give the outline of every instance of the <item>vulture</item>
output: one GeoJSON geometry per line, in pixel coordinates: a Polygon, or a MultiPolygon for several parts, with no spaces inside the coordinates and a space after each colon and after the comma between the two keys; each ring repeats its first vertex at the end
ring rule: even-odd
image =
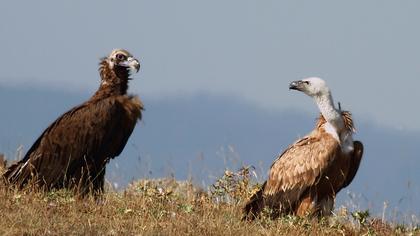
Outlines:
{"type": "Polygon", "coordinates": [[[283,153],[279,155],[270,168],[268,179],[262,186],[248,201],[243,208],[243,220],[252,220],[259,216],[265,207],[269,209],[270,217],[276,217],[284,215],[291,215],[317,217],[327,216],[332,214],[335,198],[338,192],[350,184],[355,176],[361,161],[364,147],[360,141],[354,141],[352,136],[355,131],[351,115],[348,111],[342,111],[335,108],[331,93],[324,80],[314,77],[291,82],[288,88],[302,92],[314,99],[321,113],[314,130],[288,147],[283,153]]]}
{"type": "Polygon", "coordinates": [[[10,166],[3,176],[6,182],[21,189],[30,183],[47,191],[52,189],[67,188],[73,190],[83,196],[89,193],[99,194],[103,192],[105,171],[106,164],[122,152],[137,122],[141,119],[143,104],[137,96],[127,94],[128,84],[131,75],[138,72],[140,68],[139,61],[127,51],[122,49],[115,49],[106,57],[102,58],[99,64],[99,72],[101,80],[99,88],[90,99],[80,105],[73,108],[56,119],[39,137],[20,161],[10,166]]]}

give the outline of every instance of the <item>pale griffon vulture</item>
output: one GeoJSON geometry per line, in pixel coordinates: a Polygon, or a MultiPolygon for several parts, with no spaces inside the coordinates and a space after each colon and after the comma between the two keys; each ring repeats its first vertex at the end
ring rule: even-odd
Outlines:
{"type": "Polygon", "coordinates": [[[287,148],[274,162],[270,169],[268,179],[259,191],[253,195],[243,208],[244,219],[253,219],[258,216],[265,207],[272,209],[273,217],[286,214],[292,214],[300,216],[325,216],[331,214],[336,194],[351,183],[359,167],[363,152],[363,146],[361,142],[353,140],[354,127],[350,113],[335,108],[331,93],[324,80],[313,77],[292,82],[288,88],[300,91],[314,99],[321,113],[320,117],[314,130],[306,136],[298,140],[287,148]]]}

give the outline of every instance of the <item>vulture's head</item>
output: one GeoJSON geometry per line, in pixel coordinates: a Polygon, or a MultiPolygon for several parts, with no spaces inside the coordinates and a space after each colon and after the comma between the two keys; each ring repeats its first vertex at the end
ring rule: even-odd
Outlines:
{"type": "Polygon", "coordinates": [[[140,64],[138,60],[131,55],[127,50],[121,49],[114,49],[110,54],[107,59],[108,59],[109,66],[115,70],[122,69],[126,70],[131,74],[136,73],[138,72],[140,68],[140,64]]]}
{"type": "Polygon", "coordinates": [[[101,66],[100,70],[102,79],[109,76],[109,72],[112,71],[118,77],[122,79],[127,79],[133,74],[138,72],[140,68],[140,64],[138,60],[131,55],[127,50],[121,49],[114,49],[109,55],[109,56],[102,59],[101,66]]]}
{"type": "Polygon", "coordinates": [[[326,82],[320,78],[316,77],[311,77],[304,79],[300,80],[291,82],[289,86],[289,89],[297,90],[302,92],[312,97],[316,96],[329,95],[330,91],[326,84],[326,82]]]}

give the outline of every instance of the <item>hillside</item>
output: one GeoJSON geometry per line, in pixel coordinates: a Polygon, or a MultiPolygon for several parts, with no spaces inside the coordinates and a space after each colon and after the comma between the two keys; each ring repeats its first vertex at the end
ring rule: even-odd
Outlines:
{"type": "Polygon", "coordinates": [[[116,192],[109,190],[101,199],[78,199],[73,193],[64,190],[42,193],[34,189],[19,192],[1,185],[0,192],[0,235],[7,235],[118,235],[363,235],[420,235],[420,231],[417,227],[410,229],[403,225],[392,225],[373,218],[369,218],[367,212],[360,211],[350,212],[343,207],[332,218],[318,220],[293,217],[288,216],[278,219],[271,219],[266,216],[252,222],[241,221],[240,207],[249,196],[253,188],[249,183],[249,173],[246,169],[240,172],[226,172],[207,192],[195,187],[189,182],[170,179],[146,180],[135,182],[122,192],[116,192]]]}

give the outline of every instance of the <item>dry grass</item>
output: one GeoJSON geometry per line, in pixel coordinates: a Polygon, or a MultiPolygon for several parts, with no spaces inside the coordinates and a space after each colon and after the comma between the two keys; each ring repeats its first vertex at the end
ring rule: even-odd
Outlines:
{"type": "Polygon", "coordinates": [[[274,220],[264,217],[253,222],[242,222],[240,208],[252,191],[249,182],[249,171],[245,169],[237,173],[227,172],[207,191],[203,191],[186,182],[182,182],[169,179],[153,180],[143,180],[130,185],[125,191],[120,193],[110,190],[99,200],[94,198],[76,199],[72,192],[64,190],[53,192],[43,193],[35,190],[19,191],[7,189],[3,184],[0,191],[0,235],[66,235],[70,234],[83,235],[359,235],[420,234],[416,229],[408,230],[403,227],[396,228],[377,220],[368,219],[361,211],[357,214],[361,219],[353,218],[352,214],[342,211],[339,215],[328,219],[316,220],[292,217],[285,217],[274,220]]]}

